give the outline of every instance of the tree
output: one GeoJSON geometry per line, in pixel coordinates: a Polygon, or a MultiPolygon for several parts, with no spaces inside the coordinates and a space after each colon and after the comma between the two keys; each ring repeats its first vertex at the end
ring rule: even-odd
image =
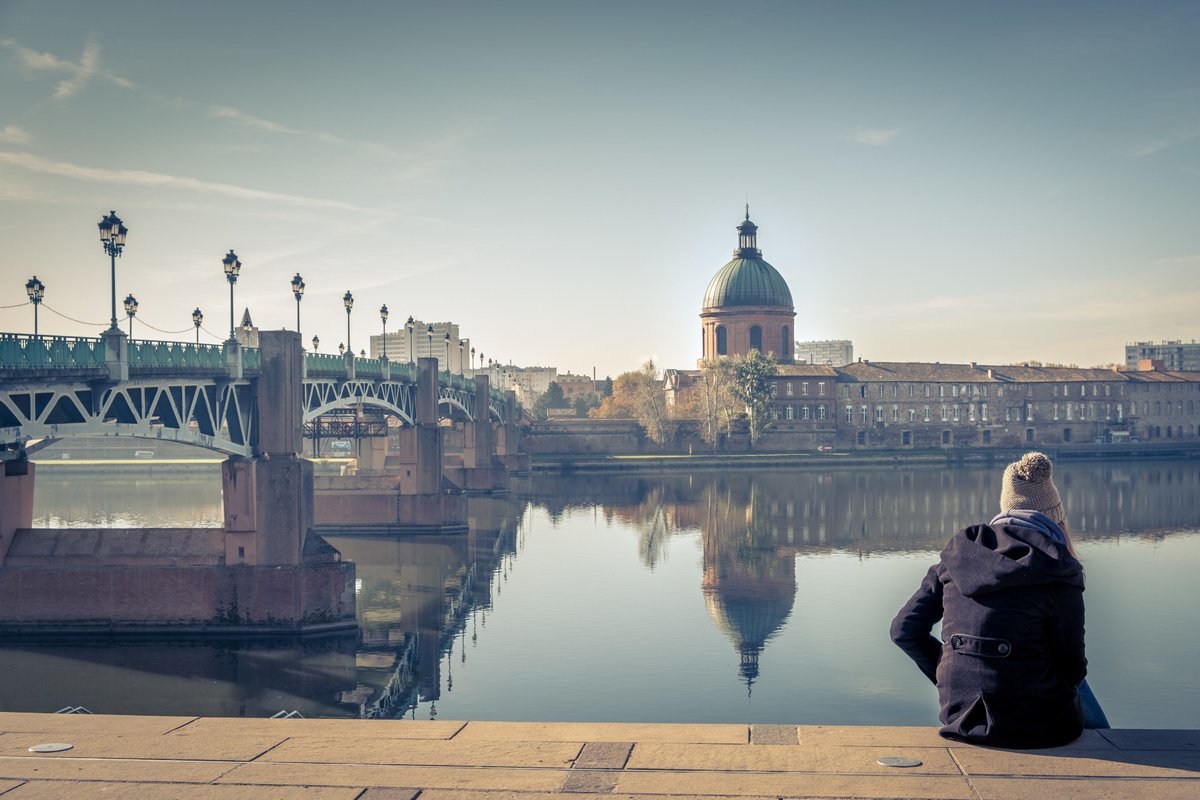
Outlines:
{"type": "Polygon", "coordinates": [[[556,408],[566,408],[571,405],[565,398],[561,386],[556,382],[551,382],[546,392],[538,396],[534,403],[533,414],[537,419],[547,419],[547,409],[556,408]]]}
{"type": "Polygon", "coordinates": [[[677,404],[676,411],[700,419],[700,437],[710,445],[715,445],[723,434],[727,434],[730,429],[730,422],[737,413],[736,402],[731,392],[734,378],[734,362],[728,358],[705,359],[700,365],[701,373],[677,404]]]}
{"type": "Polygon", "coordinates": [[[652,360],[647,360],[639,371],[622,373],[613,382],[611,395],[604,397],[600,405],[590,412],[589,416],[601,418],[635,418],[651,440],[659,444],[665,443],[675,433],[667,411],[662,384],[657,368],[652,360]]]}
{"type": "Polygon", "coordinates": [[[770,410],[775,394],[775,385],[773,380],[776,370],[776,363],[773,358],[752,348],[746,355],[735,362],[733,368],[733,383],[730,391],[733,397],[744,404],[749,418],[749,428],[752,447],[756,445],[767,425],[770,410]]]}

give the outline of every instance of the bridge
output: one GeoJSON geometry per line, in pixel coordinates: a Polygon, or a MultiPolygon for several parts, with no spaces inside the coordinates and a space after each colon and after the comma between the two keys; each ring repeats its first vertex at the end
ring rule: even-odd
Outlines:
{"type": "MultiPolygon", "coordinates": [[[[232,340],[218,346],[130,340],[117,328],[95,339],[0,334],[0,444],[4,468],[0,480],[0,596],[17,584],[26,595],[20,604],[34,615],[17,621],[36,624],[39,610],[57,605],[41,589],[73,579],[62,570],[133,569],[135,580],[150,585],[164,567],[212,568],[199,580],[211,582],[204,599],[183,608],[148,591],[132,612],[126,599],[117,603],[112,576],[93,575],[98,584],[110,585],[107,595],[83,600],[54,621],[77,619],[83,606],[111,608],[109,624],[173,625],[182,619],[201,626],[235,608],[234,622],[251,626],[271,620],[295,627],[314,622],[344,622],[347,602],[335,551],[310,534],[314,524],[342,522],[441,529],[466,518],[465,499],[453,489],[499,489],[503,456],[515,456],[515,396],[491,389],[486,375],[466,376],[437,371],[437,359],[421,357],[416,364],[303,352],[298,332],[263,331],[256,349],[232,340]],[[81,436],[124,436],[181,442],[227,454],[222,469],[225,526],[215,539],[208,530],[166,552],[162,541],[133,543],[119,531],[98,531],[85,543],[79,532],[31,529],[35,465],[26,458],[30,441],[81,436]],[[363,475],[314,481],[311,462],[301,457],[305,425],[335,412],[360,412],[370,407],[396,420],[398,451],[389,455],[386,437],[359,454],[363,475]],[[250,611],[238,592],[269,593],[264,586],[246,585],[246,572],[220,572],[237,566],[266,569],[256,580],[278,581],[278,568],[293,569],[296,582],[285,600],[250,611]],[[444,419],[454,420],[464,432],[462,451],[454,465],[457,487],[445,475],[444,419]],[[13,570],[41,570],[36,582],[13,576],[13,570]],[[315,569],[325,576],[314,583],[309,574],[315,569]],[[91,548],[89,558],[67,556],[91,548]]],[[[0,612],[0,628],[14,620],[0,612]]]]}
{"type": "MultiPolygon", "coordinates": [[[[119,333],[96,338],[40,337],[0,332],[0,446],[11,459],[27,441],[82,436],[127,436],[178,441],[237,456],[250,457],[257,454],[258,383],[262,375],[262,351],[231,341],[218,345],[131,340],[119,333]]],[[[301,366],[303,421],[308,424],[333,411],[373,407],[409,426],[416,424],[415,407],[419,373],[416,364],[306,352],[301,366]]],[[[476,422],[477,415],[496,423],[506,423],[514,412],[513,395],[493,389],[481,393],[473,379],[443,371],[437,374],[437,406],[442,417],[476,422]]]]}

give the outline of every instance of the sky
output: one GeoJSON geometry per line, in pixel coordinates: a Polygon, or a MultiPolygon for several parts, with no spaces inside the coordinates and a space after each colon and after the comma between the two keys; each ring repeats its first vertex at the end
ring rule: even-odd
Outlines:
{"type": "Polygon", "coordinates": [[[302,335],[318,334],[326,353],[346,337],[343,292],[355,294],[350,344],[358,351],[381,329],[378,305],[390,306],[389,331],[410,315],[428,322],[451,320],[488,359],[613,376],[653,358],[660,367],[691,368],[700,354],[700,304],[709,280],[730,258],[747,201],[764,256],[788,281],[796,306],[797,339],[851,339],[857,356],[877,360],[1006,363],[1033,359],[1085,366],[1121,362],[1128,341],[1200,338],[1200,3],[1192,2],[345,2],[0,1],[0,331],[29,333],[34,323],[23,285],[34,274],[48,286],[39,319],[41,333],[92,337],[108,325],[111,277],[95,224],[112,208],[131,231],[115,278],[117,297],[137,296],[136,338],[191,340],[191,309],[205,312],[203,342],[228,336],[229,292],[220,260],[232,248],[244,263],[234,300],[262,329],[296,328],[290,278],[303,274],[302,335]]]}

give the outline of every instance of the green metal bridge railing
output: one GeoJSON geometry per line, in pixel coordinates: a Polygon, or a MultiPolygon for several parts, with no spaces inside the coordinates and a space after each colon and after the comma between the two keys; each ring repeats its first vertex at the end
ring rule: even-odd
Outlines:
{"type": "Polygon", "coordinates": [[[0,333],[0,369],[93,369],[103,367],[105,351],[102,339],[96,338],[49,336],[35,336],[6,333],[0,333]]]}

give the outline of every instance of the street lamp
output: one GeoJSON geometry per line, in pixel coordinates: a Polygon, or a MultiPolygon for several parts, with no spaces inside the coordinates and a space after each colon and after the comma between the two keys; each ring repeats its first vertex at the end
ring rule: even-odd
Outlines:
{"type": "Polygon", "coordinates": [[[105,252],[110,255],[111,269],[111,331],[118,331],[116,316],[115,281],[115,259],[122,254],[128,230],[113,210],[98,223],[101,239],[105,252]]]}
{"type": "Polygon", "coordinates": [[[197,306],[192,313],[192,321],[195,328],[196,342],[197,346],[199,343],[199,336],[200,330],[203,320],[203,314],[197,306]]]}
{"type": "MultiPolygon", "coordinates": [[[[350,317],[354,301],[351,291],[347,290],[343,297],[343,301],[347,316],[347,335],[346,344],[347,348],[350,348],[350,317]]],[[[352,349],[350,351],[352,354],[352,349]]]]}
{"type": "Polygon", "coordinates": [[[475,360],[476,348],[473,346],[470,351],[470,353],[472,360],[471,365],[472,363],[472,370],[474,373],[475,367],[475,360]]]}
{"type": "Polygon", "coordinates": [[[460,339],[459,341],[460,359],[459,358],[460,376],[464,373],[463,365],[464,351],[465,341],[460,339]]]}
{"type": "Polygon", "coordinates": [[[232,248],[222,261],[225,274],[230,286],[230,331],[229,342],[236,342],[234,322],[234,286],[237,281],[242,264],[235,253],[232,248]]]}
{"type": "Polygon", "coordinates": [[[382,322],[383,337],[382,342],[382,357],[385,361],[387,359],[386,336],[386,324],[388,319],[389,313],[387,305],[385,304],[380,307],[380,315],[382,322]]]}
{"type": "Polygon", "coordinates": [[[433,328],[432,323],[427,326],[427,355],[431,358],[433,355],[432,346],[433,328]]]}
{"type": "Polygon", "coordinates": [[[300,304],[305,288],[305,284],[300,274],[297,272],[291,282],[291,287],[296,303],[297,325],[297,332],[300,333],[300,304]]]}
{"type": "Polygon", "coordinates": [[[346,348],[344,343],[339,342],[338,348],[339,352],[339,354],[344,356],[346,348]]]}
{"type": "Polygon", "coordinates": [[[407,320],[406,324],[407,336],[407,341],[409,358],[408,360],[410,364],[413,363],[413,346],[414,324],[414,318],[410,315],[407,320]]]}
{"type": "Polygon", "coordinates": [[[124,307],[129,319],[129,337],[132,342],[132,329],[133,319],[136,315],[138,308],[138,302],[134,296],[130,293],[124,300],[124,307]]]}
{"type": "Polygon", "coordinates": [[[450,365],[449,361],[450,357],[450,342],[451,338],[449,332],[446,332],[443,337],[444,343],[444,349],[446,372],[450,373],[450,365]]]}
{"type": "Polygon", "coordinates": [[[319,343],[320,341],[318,336],[314,335],[312,339],[312,343],[314,352],[317,352],[319,349],[319,343]]]}
{"type": "Polygon", "coordinates": [[[30,301],[34,307],[34,316],[35,320],[34,329],[34,337],[38,338],[38,309],[44,296],[45,286],[35,275],[26,283],[25,287],[30,301]]]}

